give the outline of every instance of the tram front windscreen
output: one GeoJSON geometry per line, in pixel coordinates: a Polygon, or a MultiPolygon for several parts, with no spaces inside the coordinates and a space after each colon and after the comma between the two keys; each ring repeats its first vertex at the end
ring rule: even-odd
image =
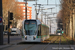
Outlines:
{"type": "Polygon", "coordinates": [[[37,22],[34,20],[32,21],[28,20],[30,21],[25,21],[25,26],[24,24],[25,31],[25,35],[35,35],[36,34],[37,26],[37,22]]]}

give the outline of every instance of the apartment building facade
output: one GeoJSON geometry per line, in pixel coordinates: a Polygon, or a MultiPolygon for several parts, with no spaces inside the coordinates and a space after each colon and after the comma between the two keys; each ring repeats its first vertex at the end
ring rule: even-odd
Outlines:
{"type": "MultiPolygon", "coordinates": [[[[20,14],[19,13],[19,17],[22,19],[20,20],[26,19],[25,12],[25,2],[17,2],[18,9],[17,9],[20,14]]],[[[32,7],[29,7],[27,2],[27,19],[32,19],[32,7]]]]}

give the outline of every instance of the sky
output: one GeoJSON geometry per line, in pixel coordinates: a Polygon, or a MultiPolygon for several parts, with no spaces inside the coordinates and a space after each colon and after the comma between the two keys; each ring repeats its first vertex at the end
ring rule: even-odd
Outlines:
{"type": "MultiPolygon", "coordinates": [[[[35,1],[28,1],[28,6],[32,7],[32,19],[35,19],[36,17],[35,11],[35,7],[36,6],[32,5],[36,3],[35,1]]],[[[44,7],[44,9],[49,8],[55,7],[54,8],[53,10],[52,8],[52,13],[57,13],[60,11],[60,6],[51,5],[53,6],[49,5],[44,6],[46,5],[40,7],[44,7]]],[[[48,0],[48,4],[60,4],[60,0],[48,0]]],[[[52,33],[54,33],[54,32],[57,28],[56,22],[57,21],[53,20],[54,24],[52,24],[52,27],[56,26],[54,27],[56,28],[52,28],[52,33]]],[[[38,0],[37,2],[39,4],[47,4],[47,0],[38,0]]],[[[44,12],[50,12],[47,14],[50,14],[51,13],[51,9],[47,10],[42,11],[44,12]]],[[[52,15],[54,14],[48,16],[51,17],[56,17],[57,15],[58,14],[52,15]]],[[[41,20],[41,12],[39,12],[38,18],[40,18],[41,20]]],[[[44,23],[45,23],[45,18],[44,20],[45,16],[43,16],[43,19],[42,19],[44,23]]],[[[20,0],[17,1],[21,2],[25,2],[26,1],[20,0]]]]}
{"type": "MultiPolygon", "coordinates": [[[[32,17],[34,20],[36,15],[34,14],[35,12],[35,6],[32,4],[35,4],[35,1],[30,1],[27,3],[29,4],[27,5],[32,7],[32,17]]],[[[49,6],[41,6],[45,8],[45,9],[48,8],[55,7],[52,11],[53,13],[58,12],[59,12],[60,8],[60,6],[54,6],[56,5],[52,6],[48,5],[49,6]]],[[[48,0],[48,4],[60,4],[59,0],[48,0]]],[[[38,0],[37,3],[40,4],[47,4],[47,0],[38,0]]],[[[46,10],[43,12],[51,12],[51,10],[46,10]]],[[[22,0],[17,0],[20,2],[25,2],[22,0]]],[[[56,16],[58,14],[53,15],[56,16]]],[[[52,14],[51,16],[53,16],[52,14]]],[[[40,14],[39,13],[39,15],[40,15],[40,14]]],[[[40,18],[40,17],[39,16],[39,18],[40,18]]]]}

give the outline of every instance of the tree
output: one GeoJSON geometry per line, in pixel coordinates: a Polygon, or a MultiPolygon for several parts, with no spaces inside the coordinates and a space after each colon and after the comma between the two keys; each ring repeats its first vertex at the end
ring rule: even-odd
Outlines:
{"type": "MultiPolygon", "coordinates": [[[[13,0],[2,0],[3,10],[3,18],[5,26],[4,28],[6,28],[6,25],[8,25],[8,11],[13,12],[13,18],[17,20],[15,21],[18,22],[16,21],[20,19],[19,14],[21,13],[18,13],[17,9],[18,9],[17,5],[17,1],[13,0]],[[17,15],[18,15],[18,16],[17,17],[17,15]]],[[[13,24],[14,24],[14,23],[13,22],[13,24]]]]}

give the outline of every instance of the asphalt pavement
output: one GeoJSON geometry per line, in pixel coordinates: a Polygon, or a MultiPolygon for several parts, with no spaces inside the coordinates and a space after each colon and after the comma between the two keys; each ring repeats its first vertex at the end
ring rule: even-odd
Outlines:
{"type": "Polygon", "coordinates": [[[41,44],[10,45],[10,46],[4,48],[0,48],[0,50],[74,50],[75,49],[75,46],[74,45],[71,45],[69,46],[69,45],[61,45],[59,46],[59,45],[50,45],[48,47],[44,48],[46,46],[46,44],[43,44],[41,45],[41,44]],[[43,48],[44,48],[44,49],[43,48]]]}
{"type": "MultiPolygon", "coordinates": [[[[8,40],[7,39],[8,39],[8,36],[4,36],[4,42],[5,44],[4,45],[0,45],[0,50],[75,50],[75,45],[62,45],[61,44],[59,45],[59,44],[51,44],[51,43],[47,43],[45,44],[45,43],[27,43],[26,42],[22,44],[20,44],[20,42],[22,42],[21,36],[10,36],[10,44],[7,43],[8,40]],[[18,43],[19,43],[19,44],[18,43]]],[[[61,38],[58,39],[58,37],[56,36],[55,37],[51,38],[51,41],[56,41],[57,39],[60,40],[61,38]],[[52,39],[54,39],[54,40],[52,40],[52,39]],[[57,38],[56,37],[57,37],[57,38]]]]}
{"type": "MultiPolygon", "coordinates": [[[[15,44],[19,42],[22,42],[22,36],[18,36],[14,35],[16,36],[10,36],[10,44],[15,44]]],[[[8,44],[8,36],[6,35],[4,35],[3,42],[4,44],[8,44]]]]}

